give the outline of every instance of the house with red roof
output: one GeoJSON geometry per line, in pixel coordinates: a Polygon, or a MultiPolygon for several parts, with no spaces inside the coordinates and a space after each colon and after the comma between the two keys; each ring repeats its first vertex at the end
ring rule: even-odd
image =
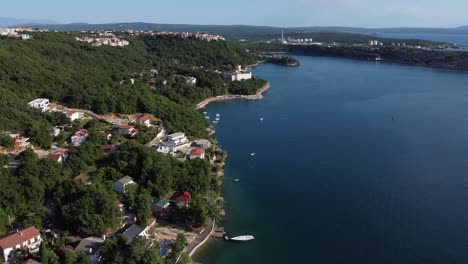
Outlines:
{"type": "Polygon", "coordinates": [[[179,207],[183,207],[187,206],[189,201],[190,201],[191,197],[192,196],[190,192],[176,192],[171,196],[170,200],[174,202],[179,207]]]}
{"type": "Polygon", "coordinates": [[[60,149],[58,150],[57,150],[48,154],[47,158],[52,159],[56,161],[61,164],[63,164],[66,160],[68,156],[67,152],[68,151],[64,149],[60,149]]]}
{"type": "Polygon", "coordinates": [[[83,113],[76,110],[70,110],[66,112],[66,115],[72,122],[78,119],[81,119],[83,117],[83,113]]]}
{"type": "Polygon", "coordinates": [[[191,160],[199,158],[201,159],[205,159],[205,150],[201,148],[196,148],[189,150],[189,151],[188,155],[191,160]]]}
{"type": "Polygon", "coordinates": [[[89,135],[87,130],[85,129],[81,129],[75,133],[71,138],[71,143],[75,146],[79,146],[84,143],[87,139],[88,135],[89,135]]]}
{"type": "Polygon", "coordinates": [[[146,115],[143,115],[139,117],[136,120],[136,122],[137,124],[149,127],[151,126],[151,122],[150,117],[146,115]]]}
{"type": "Polygon", "coordinates": [[[15,256],[15,251],[20,249],[25,250],[32,253],[38,252],[42,239],[39,230],[32,226],[27,228],[22,229],[12,232],[0,237],[0,252],[2,257],[5,262],[10,262],[14,260],[15,256]]]}

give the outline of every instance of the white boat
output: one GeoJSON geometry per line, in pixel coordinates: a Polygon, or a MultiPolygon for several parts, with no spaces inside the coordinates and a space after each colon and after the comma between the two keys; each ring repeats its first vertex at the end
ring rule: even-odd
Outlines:
{"type": "Polygon", "coordinates": [[[219,121],[221,119],[218,117],[214,119],[217,121],[219,121]]]}
{"type": "Polygon", "coordinates": [[[220,115],[221,114],[216,114],[216,117],[219,117],[220,115]]]}
{"type": "Polygon", "coordinates": [[[204,115],[207,115],[207,112],[203,112],[204,115]]]}
{"type": "Polygon", "coordinates": [[[249,155],[254,156],[255,156],[256,152],[255,154],[254,152],[249,155]]]}
{"type": "Polygon", "coordinates": [[[226,236],[226,240],[237,241],[241,242],[248,241],[255,239],[254,236],[250,235],[241,235],[243,236],[238,236],[230,238],[226,236]]]}
{"type": "Polygon", "coordinates": [[[239,180],[240,179],[235,179],[235,182],[238,182],[239,180]]]}
{"type": "Polygon", "coordinates": [[[213,121],[213,124],[217,124],[219,122],[217,121],[213,121]]]}
{"type": "Polygon", "coordinates": [[[209,116],[205,116],[206,119],[210,119],[210,117],[209,116]]]}
{"type": "Polygon", "coordinates": [[[260,122],[261,121],[265,120],[262,118],[264,117],[260,118],[260,122]]]}

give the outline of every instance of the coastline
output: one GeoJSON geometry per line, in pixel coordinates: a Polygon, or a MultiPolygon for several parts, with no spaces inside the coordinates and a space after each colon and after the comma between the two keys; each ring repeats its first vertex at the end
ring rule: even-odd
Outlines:
{"type": "Polygon", "coordinates": [[[227,95],[212,97],[206,99],[196,105],[195,109],[198,110],[205,107],[211,103],[215,102],[224,101],[243,99],[246,100],[259,100],[263,99],[263,93],[267,91],[270,87],[270,82],[267,82],[264,86],[259,89],[254,95],[227,95]]]}

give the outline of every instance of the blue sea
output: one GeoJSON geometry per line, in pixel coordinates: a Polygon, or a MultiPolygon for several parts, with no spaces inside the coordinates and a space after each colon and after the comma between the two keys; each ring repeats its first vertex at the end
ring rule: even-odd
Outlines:
{"type": "Polygon", "coordinates": [[[273,65],[262,65],[254,69],[254,74],[270,81],[272,85],[262,101],[234,101],[211,104],[206,110],[210,116],[221,113],[221,120],[216,126],[217,138],[229,154],[223,186],[227,216],[222,224],[229,235],[254,235],[256,239],[246,243],[231,243],[217,239],[210,240],[194,258],[196,262],[225,264],[238,263],[309,263],[404,264],[468,263],[468,74],[462,72],[334,58],[296,56],[302,65],[296,68],[273,65]]]}
{"type": "Polygon", "coordinates": [[[387,38],[410,39],[419,39],[432,41],[439,42],[444,42],[454,44],[467,47],[468,45],[468,34],[429,34],[423,33],[417,34],[393,33],[390,33],[386,34],[381,34],[377,35],[378,37],[387,38]]]}

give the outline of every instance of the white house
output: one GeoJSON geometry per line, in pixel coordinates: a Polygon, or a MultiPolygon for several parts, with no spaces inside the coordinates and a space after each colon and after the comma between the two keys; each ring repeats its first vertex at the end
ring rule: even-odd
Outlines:
{"type": "Polygon", "coordinates": [[[78,119],[81,119],[83,115],[84,114],[75,110],[70,110],[66,112],[67,119],[68,117],[72,122],[78,119]]]}
{"type": "Polygon", "coordinates": [[[151,126],[151,121],[149,116],[145,115],[141,116],[136,119],[136,122],[137,124],[149,127],[151,126]]]}
{"type": "Polygon", "coordinates": [[[42,110],[42,112],[45,112],[49,110],[49,99],[45,98],[39,98],[35,100],[28,103],[28,104],[30,107],[42,110]]]}
{"type": "Polygon", "coordinates": [[[137,184],[133,181],[133,178],[129,176],[126,176],[122,178],[115,182],[114,183],[114,190],[119,193],[124,194],[126,193],[127,187],[128,186],[133,184],[137,184]]]}
{"type": "Polygon", "coordinates": [[[156,151],[163,154],[167,155],[168,154],[172,154],[174,148],[163,144],[158,144],[156,147],[156,151]]]}
{"type": "Polygon", "coordinates": [[[197,80],[195,77],[188,77],[186,81],[189,86],[194,87],[196,86],[197,80]]]}
{"type": "Polygon", "coordinates": [[[195,148],[188,151],[188,153],[189,159],[191,160],[199,158],[201,159],[205,159],[205,150],[200,148],[195,148]]]}
{"type": "Polygon", "coordinates": [[[242,69],[240,65],[236,65],[235,67],[235,71],[233,72],[227,72],[223,73],[223,78],[229,80],[234,81],[238,81],[252,79],[252,73],[251,71],[243,70],[242,69]]]}
{"type": "Polygon", "coordinates": [[[0,252],[3,258],[4,262],[9,262],[13,260],[15,256],[14,251],[20,249],[22,249],[31,252],[31,253],[38,252],[42,239],[40,233],[38,229],[32,226],[27,228],[22,229],[15,232],[9,233],[1,237],[0,238],[0,252]]]}
{"type": "Polygon", "coordinates": [[[185,144],[189,142],[188,139],[184,133],[179,132],[177,133],[171,134],[166,137],[166,141],[170,143],[173,143],[177,146],[185,144]]]}
{"type": "Polygon", "coordinates": [[[131,226],[122,233],[122,237],[123,235],[127,240],[127,244],[131,244],[134,239],[139,236],[143,237],[148,238],[147,228],[144,228],[138,225],[134,224],[131,226]]]}

